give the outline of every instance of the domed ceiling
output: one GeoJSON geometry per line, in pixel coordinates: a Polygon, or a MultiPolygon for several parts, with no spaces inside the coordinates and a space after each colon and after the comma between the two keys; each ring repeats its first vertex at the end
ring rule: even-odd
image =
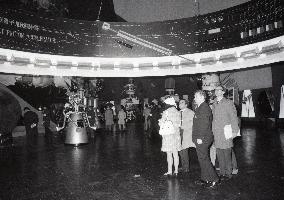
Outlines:
{"type": "Polygon", "coordinates": [[[117,14],[129,22],[146,22],[161,21],[192,17],[198,14],[205,14],[217,11],[238,5],[250,1],[248,0],[113,0],[113,2],[116,14],[117,14]]]}
{"type": "Polygon", "coordinates": [[[73,0],[0,0],[0,6],[16,7],[31,11],[36,12],[42,15],[44,13],[48,15],[63,17],[80,20],[94,21],[98,19],[102,21],[111,22],[122,22],[126,21],[131,22],[148,22],[170,20],[191,17],[198,14],[204,14],[235,6],[250,0],[79,0],[81,1],[73,0]]]}

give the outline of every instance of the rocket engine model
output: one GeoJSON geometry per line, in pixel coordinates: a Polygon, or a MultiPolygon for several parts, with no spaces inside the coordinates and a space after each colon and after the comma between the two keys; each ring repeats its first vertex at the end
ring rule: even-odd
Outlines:
{"type": "Polygon", "coordinates": [[[69,95],[69,103],[65,104],[63,113],[64,115],[64,122],[62,127],[57,127],[57,131],[59,131],[63,129],[65,133],[65,144],[69,144],[77,146],[81,144],[87,144],[88,142],[88,137],[86,128],[89,127],[95,130],[96,130],[97,126],[91,126],[86,112],[86,107],[84,104],[84,90],[82,89],[78,89],[77,91],[69,92],[68,97],[69,95]]]}

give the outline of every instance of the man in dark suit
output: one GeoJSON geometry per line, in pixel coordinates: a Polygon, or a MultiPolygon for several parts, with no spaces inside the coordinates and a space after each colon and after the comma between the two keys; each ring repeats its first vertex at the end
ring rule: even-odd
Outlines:
{"type": "Polygon", "coordinates": [[[31,111],[28,107],[25,107],[24,110],[24,117],[23,119],[26,131],[27,143],[28,141],[29,146],[33,146],[35,143],[37,139],[38,133],[38,127],[37,127],[39,120],[38,116],[35,112],[31,111]]]}
{"type": "Polygon", "coordinates": [[[214,187],[218,182],[219,184],[219,179],[216,173],[210,160],[209,153],[209,148],[213,141],[213,136],[211,128],[212,118],[212,113],[210,108],[205,101],[206,95],[204,91],[199,90],[195,92],[194,99],[197,106],[193,120],[193,133],[192,137],[194,142],[196,146],[196,150],[201,171],[201,180],[194,182],[199,185],[203,185],[207,187],[214,187]]]}

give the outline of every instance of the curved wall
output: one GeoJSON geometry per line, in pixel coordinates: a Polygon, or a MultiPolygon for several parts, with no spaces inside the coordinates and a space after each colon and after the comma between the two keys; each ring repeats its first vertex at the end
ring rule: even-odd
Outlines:
{"type": "Polygon", "coordinates": [[[49,18],[37,17],[32,14],[14,10],[0,10],[0,71],[7,73],[30,74],[38,75],[79,76],[113,77],[118,76],[132,77],[137,76],[157,76],[201,73],[230,70],[249,67],[283,61],[284,38],[284,0],[254,0],[243,4],[213,13],[196,17],[169,21],[148,23],[109,23],[71,20],[58,18],[54,19],[49,18]],[[161,49],[166,50],[167,53],[162,53],[161,49]]]}
{"type": "Polygon", "coordinates": [[[264,0],[254,0],[228,9],[196,17],[161,22],[145,23],[110,23],[110,27],[115,31],[105,30],[102,28],[103,22],[80,21],[67,19],[55,18],[54,19],[38,17],[32,14],[17,10],[0,10],[0,48],[10,49],[31,52],[57,55],[91,57],[141,57],[162,56],[163,54],[130,41],[117,35],[117,31],[124,31],[134,36],[166,48],[172,51],[172,55],[185,54],[212,51],[250,44],[262,41],[283,35],[284,31],[283,25],[284,17],[284,1],[278,0],[262,1],[264,0]]]}

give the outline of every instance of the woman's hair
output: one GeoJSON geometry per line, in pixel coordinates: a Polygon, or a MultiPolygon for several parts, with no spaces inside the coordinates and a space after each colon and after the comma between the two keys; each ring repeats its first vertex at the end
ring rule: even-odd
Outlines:
{"type": "Polygon", "coordinates": [[[195,93],[195,94],[199,94],[199,95],[204,97],[205,100],[207,96],[205,91],[201,90],[197,90],[195,93]]]}
{"type": "Polygon", "coordinates": [[[171,107],[176,107],[174,105],[164,104],[163,111],[164,111],[171,107]]]}

